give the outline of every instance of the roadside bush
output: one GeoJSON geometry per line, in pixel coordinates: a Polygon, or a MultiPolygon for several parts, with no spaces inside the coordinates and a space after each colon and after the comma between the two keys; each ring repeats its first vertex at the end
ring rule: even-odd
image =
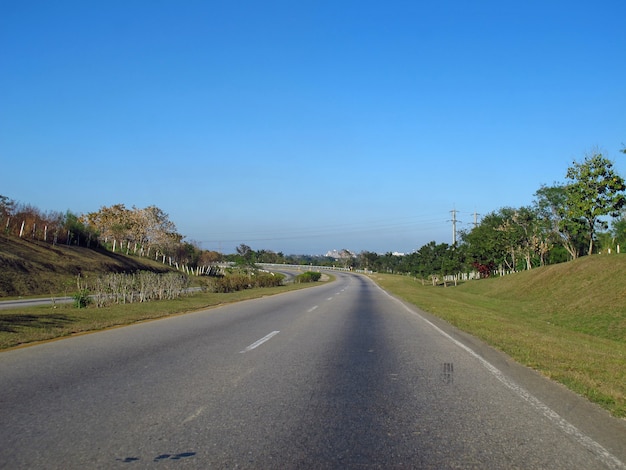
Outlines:
{"type": "Polygon", "coordinates": [[[251,281],[248,275],[240,274],[232,274],[216,278],[212,280],[213,292],[218,293],[226,293],[238,291],[246,289],[251,287],[251,281]]]}
{"type": "Polygon", "coordinates": [[[321,273],[317,272],[308,271],[306,272],[301,274],[297,276],[296,277],[294,281],[296,283],[304,283],[315,282],[319,281],[321,277],[321,273]]]}
{"type": "Polygon", "coordinates": [[[231,271],[231,273],[221,277],[211,278],[211,290],[216,293],[225,293],[234,292],[246,289],[255,288],[275,287],[281,285],[284,278],[282,274],[258,273],[248,273],[245,271],[239,273],[235,273],[231,271]]]}
{"type": "Polygon", "coordinates": [[[87,289],[83,289],[73,295],[72,297],[74,300],[74,306],[77,308],[85,308],[91,303],[91,299],[89,295],[89,291],[87,289]]]}
{"type": "Polygon", "coordinates": [[[255,287],[276,287],[282,285],[284,277],[284,275],[280,274],[262,273],[255,276],[255,287]]]}

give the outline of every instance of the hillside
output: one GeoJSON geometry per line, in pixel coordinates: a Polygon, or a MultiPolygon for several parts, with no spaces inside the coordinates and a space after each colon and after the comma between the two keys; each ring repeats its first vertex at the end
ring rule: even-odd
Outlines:
{"type": "Polygon", "coordinates": [[[0,297],[11,297],[37,295],[70,294],[76,291],[78,274],[85,278],[108,272],[132,272],[140,270],[163,272],[171,269],[162,264],[148,259],[125,255],[104,250],[94,250],[81,247],[58,245],[54,246],[48,243],[21,239],[0,235],[0,297]]]}
{"type": "Polygon", "coordinates": [[[626,417],[626,280],[626,254],[587,256],[574,261],[521,272],[506,276],[467,282],[456,287],[441,287],[423,286],[413,278],[407,276],[375,275],[377,282],[386,289],[509,355],[518,362],[534,369],[604,407],[616,416],[626,417]]]}
{"type": "Polygon", "coordinates": [[[460,290],[468,294],[480,296],[504,303],[516,303],[522,313],[535,320],[541,321],[573,331],[612,340],[626,341],[626,255],[586,256],[570,262],[547,266],[529,271],[520,272],[513,275],[468,283],[460,286],[460,290]]]}

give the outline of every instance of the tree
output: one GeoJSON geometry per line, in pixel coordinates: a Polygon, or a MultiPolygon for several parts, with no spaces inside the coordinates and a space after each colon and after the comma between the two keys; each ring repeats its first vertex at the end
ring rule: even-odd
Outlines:
{"type": "Polygon", "coordinates": [[[339,253],[339,258],[344,268],[351,269],[353,268],[355,260],[355,256],[350,250],[344,248],[344,249],[340,250],[339,253]]]}
{"type": "Polygon", "coordinates": [[[123,204],[118,204],[108,207],[101,207],[98,212],[89,213],[81,218],[82,222],[91,227],[93,231],[99,233],[101,237],[104,237],[106,242],[110,238],[113,242],[113,252],[116,248],[117,242],[121,242],[125,239],[132,239],[132,233],[131,228],[132,224],[131,211],[126,208],[123,204]]]}
{"type": "Polygon", "coordinates": [[[595,153],[585,157],[582,163],[574,162],[568,169],[566,177],[569,181],[565,188],[567,207],[567,215],[569,219],[581,219],[585,221],[586,229],[586,236],[588,240],[588,254],[592,254],[595,234],[598,229],[605,229],[609,226],[601,217],[608,215],[615,217],[619,216],[620,209],[626,205],[626,198],[623,193],[626,188],[624,180],[612,168],[614,164],[600,153],[595,153]]]}
{"type": "Polygon", "coordinates": [[[256,258],[257,262],[262,263],[273,263],[275,264],[283,262],[285,256],[281,253],[277,253],[271,250],[260,249],[256,253],[256,258]]]}
{"type": "Polygon", "coordinates": [[[89,225],[85,225],[79,217],[68,210],[64,217],[64,228],[68,233],[68,243],[72,243],[85,246],[90,247],[92,243],[92,239],[96,240],[97,236],[89,225]]]}
{"type": "Polygon", "coordinates": [[[204,265],[209,265],[217,263],[223,261],[223,256],[221,253],[214,251],[203,251],[200,255],[199,264],[204,265]]]}
{"type": "Polygon", "coordinates": [[[175,224],[169,220],[169,215],[156,206],[150,206],[143,209],[132,208],[135,215],[132,226],[136,226],[137,236],[141,238],[137,240],[140,244],[149,246],[148,248],[155,248],[163,254],[173,251],[177,244],[181,243],[183,236],[178,233],[175,224]]]}
{"type": "Polygon", "coordinates": [[[612,236],[615,241],[616,245],[626,248],[626,210],[623,209],[620,218],[613,221],[612,228],[612,236]]]}
{"type": "Polygon", "coordinates": [[[253,266],[255,262],[255,253],[253,249],[249,246],[245,244],[241,244],[236,247],[237,257],[236,262],[245,266],[253,266]]]}
{"type": "Polygon", "coordinates": [[[0,218],[4,219],[11,216],[15,208],[15,202],[7,197],[0,194],[0,218]]]}
{"type": "MultiPolygon", "coordinates": [[[[434,274],[436,270],[436,256],[435,252],[436,242],[432,241],[420,247],[420,248],[417,252],[417,262],[415,268],[415,272],[423,281],[434,274]]],[[[433,281],[434,283],[434,276],[433,281]]]]}
{"type": "Polygon", "coordinates": [[[7,234],[9,233],[9,223],[15,209],[15,202],[6,196],[0,195],[0,221],[2,225],[1,229],[7,234]]]}
{"type": "Polygon", "coordinates": [[[435,247],[435,252],[438,260],[439,268],[445,288],[447,284],[446,276],[454,276],[454,282],[457,286],[459,272],[462,268],[459,253],[454,245],[449,245],[445,243],[441,243],[435,247]]]}
{"type": "Polygon", "coordinates": [[[112,238],[114,250],[117,242],[127,242],[126,249],[129,250],[129,243],[134,243],[150,252],[153,248],[162,255],[168,253],[173,255],[182,240],[182,235],[178,234],[174,223],[170,221],[167,213],[155,206],[139,209],[135,207],[128,209],[122,204],[117,204],[110,207],[101,207],[98,212],[90,213],[83,217],[83,222],[90,226],[107,240],[112,238]]]}
{"type": "MultiPolygon", "coordinates": [[[[511,270],[515,269],[515,249],[517,245],[510,229],[512,215],[516,212],[510,208],[503,208],[498,211],[491,212],[481,219],[481,223],[468,232],[461,232],[461,238],[466,247],[468,261],[478,269],[482,266],[491,268],[495,266],[501,269],[507,268],[511,270]]],[[[487,275],[486,269],[481,272],[483,276],[487,275]]]]}
{"type": "Polygon", "coordinates": [[[379,257],[380,269],[385,272],[392,274],[398,272],[398,268],[400,264],[400,257],[396,256],[391,252],[386,252],[383,256],[379,257]]]}
{"type": "Polygon", "coordinates": [[[540,223],[544,225],[545,230],[552,234],[552,241],[563,246],[569,254],[572,259],[577,259],[584,244],[585,224],[583,220],[579,218],[569,218],[568,215],[571,212],[568,206],[568,200],[565,185],[556,184],[553,186],[542,186],[535,194],[535,198],[534,206],[540,220],[540,223]]]}
{"type": "Polygon", "coordinates": [[[380,264],[379,261],[379,257],[377,253],[366,251],[361,251],[357,257],[357,267],[367,270],[373,271],[377,271],[380,264]]]}
{"type": "Polygon", "coordinates": [[[533,208],[529,207],[522,207],[514,211],[511,217],[512,223],[516,230],[517,245],[516,249],[524,258],[527,271],[533,268],[533,258],[538,256],[542,265],[547,247],[544,242],[537,214],[533,208]]]}

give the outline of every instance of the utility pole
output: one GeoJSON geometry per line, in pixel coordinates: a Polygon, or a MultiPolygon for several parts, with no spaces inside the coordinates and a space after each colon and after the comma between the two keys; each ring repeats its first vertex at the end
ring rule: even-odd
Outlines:
{"type": "Polygon", "coordinates": [[[474,227],[475,229],[478,225],[478,215],[479,215],[475,210],[474,215],[474,227]]]}
{"type": "Polygon", "coordinates": [[[457,234],[456,225],[457,221],[456,217],[457,211],[456,209],[452,209],[454,210],[450,211],[452,215],[452,245],[455,246],[456,244],[456,232],[457,234]]]}

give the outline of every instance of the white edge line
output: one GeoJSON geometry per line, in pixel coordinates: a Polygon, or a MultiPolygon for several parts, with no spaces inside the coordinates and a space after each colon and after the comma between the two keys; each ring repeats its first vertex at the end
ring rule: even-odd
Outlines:
{"type": "Polygon", "coordinates": [[[502,383],[520,397],[526,401],[560,429],[571,436],[578,442],[586,448],[596,454],[601,461],[608,467],[612,469],[626,469],[626,465],[597,442],[582,432],[537,398],[525,389],[506,377],[501,371],[464,344],[454,338],[437,326],[410,308],[398,299],[394,297],[379,286],[378,286],[385,294],[398,303],[411,314],[418,316],[443,336],[451,341],[459,347],[475,358],[493,375],[502,383]]]}
{"type": "Polygon", "coordinates": [[[274,336],[280,332],[278,331],[273,331],[264,337],[253,343],[240,352],[241,353],[245,353],[250,351],[256,348],[270,339],[274,336]]]}

